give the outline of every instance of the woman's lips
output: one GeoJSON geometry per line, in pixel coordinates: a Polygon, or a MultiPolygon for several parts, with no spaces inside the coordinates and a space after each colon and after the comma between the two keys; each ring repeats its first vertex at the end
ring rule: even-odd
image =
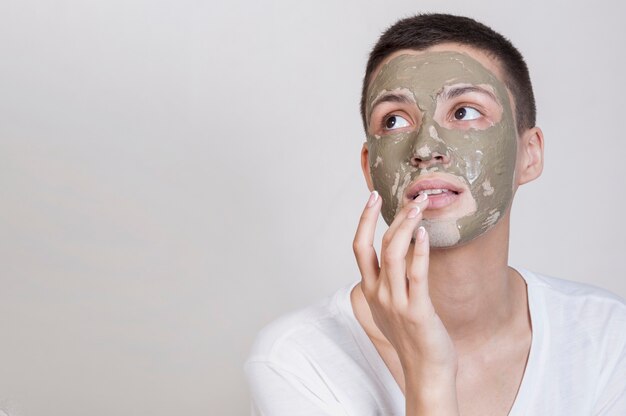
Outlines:
{"type": "Polygon", "coordinates": [[[427,210],[433,210],[440,209],[452,204],[457,201],[465,190],[460,186],[455,184],[450,181],[439,178],[424,178],[419,180],[407,188],[405,194],[406,204],[424,192],[428,195],[429,203],[427,210]]]}
{"type": "Polygon", "coordinates": [[[438,209],[445,207],[455,202],[459,197],[459,193],[446,189],[437,188],[439,189],[431,190],[430,189],[423,191],[428,194],[428,198],[429,202],[427,210],[431,210],[438,209]],[[430,193],[429,191],[435,191],[434,193],[430,193]]]}

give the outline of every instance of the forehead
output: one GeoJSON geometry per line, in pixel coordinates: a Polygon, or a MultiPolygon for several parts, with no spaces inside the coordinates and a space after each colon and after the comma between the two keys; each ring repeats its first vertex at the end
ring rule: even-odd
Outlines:
{"type": "Polygon", "coordinates": [[[431,51],[423,53],[405,53],[392,56],[385,60],[370,83],[368,90],[368,102],[382,89],[388,90],[395,88],[409,88],[415,92],[439,90],[448,85],[459,84],[490,85],[501,93],[507,95],[503,84],[498,77],[474,58],[466,54],[454,51],[431,51]]]}
{"type": "Polygon", "coordinates": [[[401,49],[387,56],[372,72],[369,79],[368,89],[385,66],[396,57],[404,55],[409,56],[421,57],[427,59],[437,55],[437,53],[446,52],[456,52],[458,57],[464,57],[474,62],[479,63],[482,68],[490,73],[501,82],[504,82],[504,70],[496,59],[492,57],[485,51],[469,46],[456,43],[442,43],[420,51],[409,49],[401,49]]]}

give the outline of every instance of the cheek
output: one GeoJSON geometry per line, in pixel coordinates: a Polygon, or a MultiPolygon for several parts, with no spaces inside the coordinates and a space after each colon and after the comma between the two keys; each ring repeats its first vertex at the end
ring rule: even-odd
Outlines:
{"type": "Polygon", "coordinates": [[[485,130],[465,132],[462,152],[459,148],[456,157],[462,161],[459,167],[470,187],[470,191],[476,204],[475,212],[458,220],[457,224],[460,231],[460,243],[470,241],[490,229],[503,217],[512,200],[514,183],[516,157],[517,153],[517,137],[511,125],[503,122],[485,130]]]}
{"type": "Polygon", "coordinates": [[[497,209],[501,211],[510,203],[514,184],[517,150],[516,137],[511,135],[507,129],[500,128],[482,132],[486,134],[481,139],[482,146],[474,152],[465,157],[468,161],[466,165],[467,177],[473,195],[479,206],[485,209],[497,209]]]}
{"type": "Polygon", "coordinates": [[[383,200],[382,213],[383,217],[388,224],[392,222],[398,209],[402,206],[404,190],[411,180],[413,176],[414,171],[408,162],[407,154],[410,150],[410,144],[406,138],[402,136],[388,137],[381,139],[371,138],[367,145],[370,149],[369,160],[370,169],[374,187],[379,193],[383,200]]]}

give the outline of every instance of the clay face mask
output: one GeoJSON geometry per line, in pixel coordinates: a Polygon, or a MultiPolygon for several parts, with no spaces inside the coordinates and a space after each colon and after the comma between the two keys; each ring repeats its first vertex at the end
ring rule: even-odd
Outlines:
{"type": "Polygon", "coordinates": [[[429,194],[430,204],[424,215],[423,225],[428,229],[432,247],[448,247],[464,243],[482,234],[495,225],[509,207],[513,197],[517,143],[517,134],[508,94],[504,84],[478,61],[466,54],[457,52],[429,52],[418,54],[407,53],[388,60],[371,82],[367,92],[366,111],[368,130],[367,140],[370,168],[374,186],[383,198],[382,216],[389,225],[398,211],[423,191],[429,194]]]}

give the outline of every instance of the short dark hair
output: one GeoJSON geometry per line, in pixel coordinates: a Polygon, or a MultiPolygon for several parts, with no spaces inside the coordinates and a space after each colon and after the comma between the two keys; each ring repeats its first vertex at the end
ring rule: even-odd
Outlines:
{"type": "Polygon", "coordinates": [[[469,46],[483,51],[498,61],[504,71],[504,82],[514,96],[518,133],[535,126],[536,118],[536,110],[535,101],[528,69],[523,57],[510,41],[489,27],[468,17],[445,14],[419,14],[414,16],[402,19],[391,26],[383,33],[370,53],[363,82],[360,109],[363,122],[366,132],[367,128],[365,113],[365,105],[367,90],[372,73],[386,57],[401,49],[423,50],[438,44],[447,43],[456,43],[469,46]]]}

